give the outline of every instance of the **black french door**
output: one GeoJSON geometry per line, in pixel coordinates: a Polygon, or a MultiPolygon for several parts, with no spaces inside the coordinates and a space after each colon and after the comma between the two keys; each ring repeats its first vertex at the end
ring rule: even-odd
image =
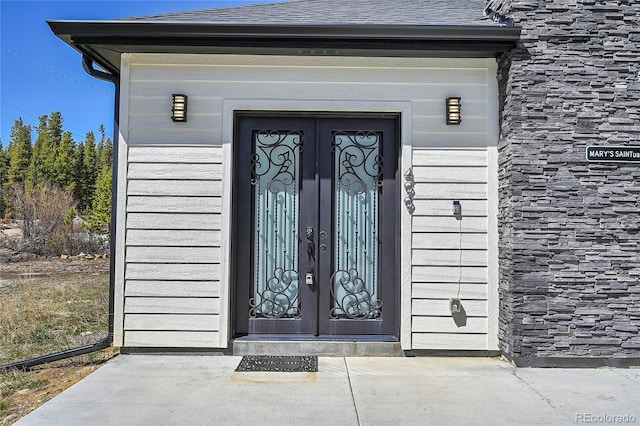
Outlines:
{"type": "Polygon", "coordinates": [[[365,335],[396,336],[398,307],[397,238],[398,232],[396,175],[398,170],[397,117],[361,117],[357,118],[260,116],[238,114],[236,121],[234,195],[233,207],[234,227],[233,247],[235,271],[235,334],[300,335],[316,336],[365,335]]]}

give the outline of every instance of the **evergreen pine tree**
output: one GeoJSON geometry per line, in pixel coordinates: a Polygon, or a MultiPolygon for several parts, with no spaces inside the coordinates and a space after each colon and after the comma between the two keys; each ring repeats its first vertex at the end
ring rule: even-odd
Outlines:
{"type": "Polygon", "coordinates": [[[43,115],[39,117],[39,123],[36,129],[37,137],[32,149],[31,159],[26,174],[26,180],[31,187],[33,187],[43,183],[47,180],[45,176],[47,175],[46,164],[47,160],[46,159],[50,154],[51,151],[49,138],[47,130],[47,125],[48,115],[43,115]]]}
{"type": "Polygon", "coordinates": [[[95,192],[95,188],[97,177],[99,171],[95,137],[93,132],[88,132],[85,139],[83,154],[82,179],[81,185],[84,186],[79,200],[79,205],[80,211],[84,211],[87,207],[91,206],[95,192]]]}
{"type": "Polygon", "coordinates": [[[32,145],[32,128],[19,119],[15,121],[11,131],[11,138],[6,151],[0,141],[0,214],[4,215],[7,208],[7,191],[12,188],[21,186],[29,190],[35,187],[46,188],[52,185],[73,192],[79,211],[84,212],[86,223],[92,233],[101,235],[108,234],[110,225],[113,142],[106,134],[104,126],[99,126],[100,139],[97,145],[94,132],[88,132],[83,142],[76,144],[70,132],[62,130],[63,120],[60,112],[53,113],[39,117],[36,140],[32,145]]]}
{"type": "Polygon", "coordinates": [[[75,146],[74,153],[74,199],[77,201],[79,209],[80,207],[82,198],[84,193],[83,180],[84,149],[84,141],[75,146]]]}
{"type": "Polygon", "coordinates": [[[46,131],[48,145],[48,149],[45,153],[44,160],[44,177],[46,181],[52,184],[55,184],[57,174],[55,165],[58,148],[62,141],[63,131],[62,127],[63,123],[63,119],[60,112],[52,112],[47,120],[46,131]]]}
{"type": "Polygon", "coordinates": [[[63,132],[63,120],[62,116],[60,112],[54,111],[56,112],[52,112],[47,121],[47,134],[49,139],[54,146],[58,146],[62,140],[63,132]]]}
{"type": "MultiPolygon", "coordinates": [[[[95,235],[105,235],[109,234],[111,218],[111,211],[112,195],[111,191],[112,177],[112,160],[113,144],[111,139],[106,136],[106,132],[104,126],[100,125],[99,129],[100,135],[100,140],[97,145],[96,154],[97,165],[100,171],[97,178],[94,195],[90,206],[85,209],[83,217],[89,232],[95,235]]],[[[91,154],[91,150],[87,148],[85,143],[85,149],[83,150],[85,162],[89,162],[86,156],[91,154]]]]}
{"type": "Polygon", "coordinates": [[[31,127],[24,124],[21,118],[15,121],[12,127],[10,144],[8,150],[8,155],[7,186],[22,184],[25,182],[27,171],[31,161],[32,148],[31,127]]]}
{"type": "Polygon", "coordinates": [[[9,163],[8,152],[4,150],[3,145],[0,139],[0,187],[4,186],[8,180],[8,171],[9,163]]]}
{"type": "Polygon", "coordinates": [[[62,136],[60,144],[57,146],[54,164],[55,177],[54,178],[54,183],[60,187],[67,190],[74,190],[76,183],[74,178],[75,168],[75,143],[70,132],[64,132],[62,136]]]}
{"type": "Polygon", "coordinates": [[[101,136],[100,141],[98,144],[98,157],[100,169],[107,166],[112,167],[113,143],[111,139],[106,136],[106,132],[104,127],[101,123],[99,130],[101,136]]]}
{"type": "Polygon", "coordinates": [[[37,129],[37,136],[33,148],[33,152],[27,176],[28,183],[32,186],[41,185],[45,183],[56,184],[56,173],[55,166],[57,151],[62,139],[62,126],[63,120],[60,112],[52,112],[51,115],[44,115],[39,118],[39,123],[37,129]]]}
{"type": "Polygon", "coordinates": [[[92,203],[91,207],[85,212],[84,219],[90,233],[97,235],[105,235],[109,233],[111,218],[111,212],[112,194],[111,190],[112,174],[112,170],[110,166],[102,168],[97,180],[95,196],[92,203]]]}
{"type": "Polygon", "coordinates": [[[6,185],[8,181],[8,175],[9,161],[8,152],[4,150],[3,145],[0,139],[0,218],[4,217],[6,213],[6,185]]]}

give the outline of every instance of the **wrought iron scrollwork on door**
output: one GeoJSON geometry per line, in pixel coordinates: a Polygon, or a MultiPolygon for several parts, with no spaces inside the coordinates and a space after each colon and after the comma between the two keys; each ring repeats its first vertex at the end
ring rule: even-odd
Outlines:
{"type": "Polygon", "coordinates": [[[277,267],[273,272],[273,276],[270,277],[262,288],[249,300],[249,316],[252,318],[260,317],[275,318],[280,318],[285,317],[296,318],[300,316],[300,310],[298,304],[298,275],[297,271],[291,269],[287,270],[277,267]]]}
{"type": "Polygon", "coordinates": [[[372,178],[376,186],[382,186],[383,182],[382,178],[383,164],[383,160],[379,144],[379,135],[375,132],[333,132],[333,138],[332,149],[336,154],[338,174],[337,178],[339,185],[348,186],[350,191],[363,192],[366,188],[366,181],[372,178]]]}
{"type": "Polygon", "coordinates": [[[254,142],[251,160],[251,183],[253,187],[254,225],[254,272],[253,295],[249,302],[249,315],[253,318],[300,318],[299,296],[298,251],[298,233],[300,153],[302,149],[302,132],[298,131],[281,132],[274,130],[265,130],[254,133],[254,142]]]}
{"type": "Polygon", "coordinates": [[[364,318],[377,319],[381,317],[382,302],[378,300],[379,250],[379,215],[378,211],[380,194],[383,189],[383,169],[381,135],[376,132],[334,132],[332,136],[332,147],[334,158],[334,272],[330,279],[332,304],[330,310],[330,318],[364,318]]]}
{"type": "Polygon", "coordinates": [[[275,193],[295,183],[295,175],[299,172],[298,155],[302,150],[302,136],[300,132],[292,131],[281,133],[275,130],[265,130],[256,132],[254,150],[251,160],[251,174],[252,172],[251,185],[257,185],[259,178],[270,174],[271,178],[268,183],[270,191],[275,193]]]}
{"type": "Polygon", "coordinates": [[[329,316],[334,319],[341,318],[358,318],[377,319],[381,317],[382,311],[382,302],[376,299],[369,290],[367,285],[359,275],[356,269],[342,270],[335,271],[331,278],[331,295],[334,303],[329,316]]]}

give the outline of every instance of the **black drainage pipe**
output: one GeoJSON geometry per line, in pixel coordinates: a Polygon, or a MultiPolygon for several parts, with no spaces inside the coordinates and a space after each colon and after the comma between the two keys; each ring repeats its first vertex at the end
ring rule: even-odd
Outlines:
{"type": "Polygon", "coordinates": [[[108,337],[94,344],[53,353],[39,357],[0,366],[0,372],[4,372],[12,370],[27,370],[35,366],[60,360],[101,350],[108,348],[111,344],[111,339],[108,337]]]}
{"type": "Polygon", "coordinates": [[[120,98],[119,77],[115,75],[97,70],[93,66],[93,60],[83,54],[82,65],[84,70],[93,77],[113,83],[115,88],[114,126],[112,168],[112,208],[111,215],[110,268],[109,301],[108,333],[107,337],[93,344],[57,352],[34,358],[0,366],[0,373],[12,370],[26,370],[35,366],[102,350],[110,347],[113,341],[114,324],[115,264],[115,253],[116,229],[115,224],[116,214],[118,158],[119,124],[119,102],[120,98]]]}

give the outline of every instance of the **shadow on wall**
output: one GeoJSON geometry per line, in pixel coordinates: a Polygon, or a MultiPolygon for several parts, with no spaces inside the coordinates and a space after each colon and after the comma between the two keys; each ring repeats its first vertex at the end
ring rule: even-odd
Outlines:
{"type": "Polygon", "coordinates": [[[466,326],[467,322],[467,314],[462,304],[461,300],[457,298],[450,299],[450,309],[452,317],[457,327],[462,327],[466,326]]]}

